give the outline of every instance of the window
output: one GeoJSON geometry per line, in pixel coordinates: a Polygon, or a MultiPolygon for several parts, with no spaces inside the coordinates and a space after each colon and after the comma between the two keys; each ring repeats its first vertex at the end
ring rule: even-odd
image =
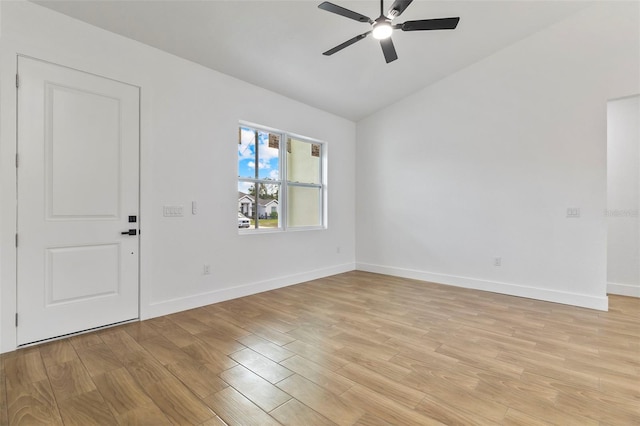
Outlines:
{"type": "Polygon", "coordinates": [[[238,154],[238,227],[253,230],[265,229],[280,230],[299,228],[320,228],[324,225],[323,204],[324,195],[323,172],[323,143],[283,132],[251,125],[240,124],[239,129],[238,154]],[[246,219],[251,223],[246,227],[246,219]]]}

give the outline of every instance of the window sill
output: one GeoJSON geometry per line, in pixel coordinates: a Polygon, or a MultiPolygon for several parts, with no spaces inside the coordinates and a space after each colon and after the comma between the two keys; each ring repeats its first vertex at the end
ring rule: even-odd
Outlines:
{"type": "Polygon", "coordinates": [[[280,228],[268,228],[250,229],[252,228],[244,229],[238,229],[238,235],[252,235],[263,234],[286,233],[291,232],[314,231],[320,231],[328,229],[324,226],[310,226],[306,227],[280,228]]]}

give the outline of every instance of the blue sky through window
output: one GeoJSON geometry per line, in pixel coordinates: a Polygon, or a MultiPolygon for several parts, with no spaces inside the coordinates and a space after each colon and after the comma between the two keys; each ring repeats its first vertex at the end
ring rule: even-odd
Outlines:
{"type": "MultiPolygon", "coordinates": [[[[238,176],[242,178],[255,178],[256,166],[258,169],[258,179],[279,180],[279,148],[269,147],[269,132],[258,131],[258,139],[257,143],[258,155],[258,162],[257,166],[255,155],[256,151],[255,130],[247,127],[241,127],[240,132],[240,142],[238,146],[238,176]]],[[[281,139],[279,133],[277,139],[281,139]]],[[[282,145],[282,139],[278,142],[282,145]]]]}

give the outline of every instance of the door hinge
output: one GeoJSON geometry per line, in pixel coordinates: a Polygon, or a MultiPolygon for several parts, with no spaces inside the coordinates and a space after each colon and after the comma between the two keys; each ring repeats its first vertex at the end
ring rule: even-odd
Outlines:
{"type": "Polygon", "coordinates": [[[18,327],[18,313],[16,313],[15,316],[15,327],[18,327]]]}
{"type": "Polygon", "coordinates": [[[16,232],[15,237],[15,246],[18,247],[18,235],[16,232]]]}
{"type": "Polygon", "coordinates": [[[16,74],[16,88],[19,88],[19,76],[20,75],[16,74]]]}
{"type": "Polygon", "coordinates": [[[19,163],[19,156],[16,152],[15,164],[16,168],[18,167],[19,163]]]}

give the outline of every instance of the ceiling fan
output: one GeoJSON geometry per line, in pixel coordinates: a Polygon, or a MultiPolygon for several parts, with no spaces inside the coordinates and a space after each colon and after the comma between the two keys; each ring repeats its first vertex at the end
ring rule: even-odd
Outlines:
{"type": "Polygon", "coordinates": [[[372,25],[372,29],[354,37],[323,53],[323,55],[329,56],[365,38],[371,33],[374,38],[379,39],[386,62],[389,63],[397,59],[397,53],[390,37],[393,30],[400,29],[403,31],[418,31],[455,29],[460,19],[459,17],[443,18],[406,21],[403,23],[393,24],[392,21],[403,13],[413,0],[395,0],[393,4],[385,16],[384,11],[383,0],[380,0],[380,16],[374,20],[366,16],[326,1],[320,4],[319,8],[360,22],[367,23],[372,25]]]}

